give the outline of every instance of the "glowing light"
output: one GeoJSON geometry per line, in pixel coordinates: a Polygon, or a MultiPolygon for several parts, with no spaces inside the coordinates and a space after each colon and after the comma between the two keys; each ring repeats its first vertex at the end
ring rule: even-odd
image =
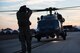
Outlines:
{"type": "Polygon", "coordinates": [[[52,41],[53,43],[57,43],[61,41],[52,41]]]}

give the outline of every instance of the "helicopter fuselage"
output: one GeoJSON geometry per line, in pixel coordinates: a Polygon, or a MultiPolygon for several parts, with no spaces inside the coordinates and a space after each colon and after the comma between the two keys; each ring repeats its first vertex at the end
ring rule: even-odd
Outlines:
{"type": "Polygon", "coordinates": [[[56,15],[52,14],[54,15],[48,14],[50,15],[43,16],[42,15],[38,21],[37,29],[35,37],[39,40],[37,41],[40,41],[41,37],[53,37],[51,38],[55,37],[55,35],[59,36],[63,31],[61,25],[61,24],[56,15]]]}
{"type": "Polygon", "coordinates": [[[38,21],[38,27],[37,25],[38,32],[42,34],[43,33],[47,34],[48,33],[54,33],[61,30],[61,26],[60,22],[55,15],[49,15],[41,17],[41,20],[38,21]]]}

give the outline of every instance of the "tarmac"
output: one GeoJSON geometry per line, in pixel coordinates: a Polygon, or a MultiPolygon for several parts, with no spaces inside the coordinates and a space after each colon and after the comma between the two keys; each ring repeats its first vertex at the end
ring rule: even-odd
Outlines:
{"type": "MultiPolygon", "coordinates": [[[[35,47],[32,48],[32,53],[80,53],[80,32],[70,32],[66,33],[68,34],[66,38],[66,40],[62,40],[62,38],[58,39],[60,40],[54,39],[56,40],[52,39],[47,40],[46,38],[46,40],[42,39],[41,42],[37,42],[36,39],[33,39],[32,43],[33,47],[34,45],[35,47]],[[35,46],[35,45],[36,45],[37,46],[35,46]]],[[[12,40],[0,41],[0,53],[13,53],[20,50],[21,48],[20,49],[20,44],[18,40],[19,39],[16,39],[12,40]]]]}
{"type": "Polygon", "coordinates": [[[70,34],[69,32],[66,40],[56,41],[52,41],[48,43],[34,49],[32,49],[32,53],[80,53],[80,32],[70,32],[70,34]]]}

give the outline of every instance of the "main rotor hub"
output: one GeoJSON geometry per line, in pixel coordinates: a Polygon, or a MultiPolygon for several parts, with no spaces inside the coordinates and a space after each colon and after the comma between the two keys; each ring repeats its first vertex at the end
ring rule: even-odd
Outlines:
{"type": "Polygon", "coordinates": [[[59,10],[56,8],[48,7],[50,8],[46,8],[46,10],[50,12],[50,15],[52,15],[52,11],[59,10]]]}

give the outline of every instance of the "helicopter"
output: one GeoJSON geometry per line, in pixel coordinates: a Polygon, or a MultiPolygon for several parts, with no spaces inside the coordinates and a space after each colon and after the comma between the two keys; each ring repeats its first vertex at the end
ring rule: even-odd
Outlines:
{"type": "Polygon", "coordinates": [[[37,38],[37,41],[40,41],[42,37],[43,37],[50,38],[48,37],[54,38],[56,35],[58,39],[60,35],[63,39],[63,40],[67,40],[66,39],[67,34],[66,31],[63,30],[62,25],[62,24],[65,20],[59,13],[54,10],[57,10],[57,8],[48,7],[50,8],[46,8],[45,10],[39,10],[42,11],[49,11],[49,14],[45,15],[46,16],[43,15],[39,18],[37,18],[38,22],[36,23],[38,23],[37,28],[36,35],[35,33],[35,38],[37,38]],[[52,11],[55,11],[54,15],[53,13],[52,15],[52,11]]]}
{"type": "MultiPolygon", "coordinates": [[[[56,35],[58,39],[60,36],[64,39],[62,40],[66,40],[67,33],[66,30],[63,29],[63,25],[62,25],[65,20],[62,16],[62,15],[57,12],[56,10],[62,10],[72,8],[74,7],[70,7],[58,8],[54,8],[50,7],[45,9],[33,10],[37,12],[49,11],[49,14],[45,15],[41,15],[40,19],[39,17],[37,18],[38,22],[36,23],[38,23],[36,32],[35,37],[37,40],[37,41],[41,41],[42,36],[43,37],[45,37],[50,38],[48,37],[54,38],[56,35]],[[52,11],[54,11],[54,14],[52,14],[52,11]]],[[[80,6],[74,6],[76,7],[80,7],[80,6]]]]}
{"type": "MultiPolygon", "coordinates": [[[[38,40],[36,41],[40,41],[42,37],[45,37],[50,38],[48,37],[54,38],[56,35],[58,39],[60,35],[63,39],[64,40],[66,40],[67,32],[63,29],[63,25],[62,25],[65,20],[63,17],[61,22],[59,19],[57,18],[59,18],[58,15],[61,15],[57,12],[55,11],[59,10],[63,10],[67,9],[72,8],[80,7],[80,6],[74,6],[72,7],[67,7],[59,8],[51,7],[43,9],[33,10],[31,11],[36,12],[38,12],[49,11],[49,14],[45,15],[41,15],[41,17],[36,19],[38,20],[37,24],[38,23],[36,32],[34,37],[38,40]],[[56,13],[52,14],[52,12],[53,11],[56,13]]],[[[8,10],[6,11],[0,11],[1,12],[15,12],[19,10],[8,10]]]]}

